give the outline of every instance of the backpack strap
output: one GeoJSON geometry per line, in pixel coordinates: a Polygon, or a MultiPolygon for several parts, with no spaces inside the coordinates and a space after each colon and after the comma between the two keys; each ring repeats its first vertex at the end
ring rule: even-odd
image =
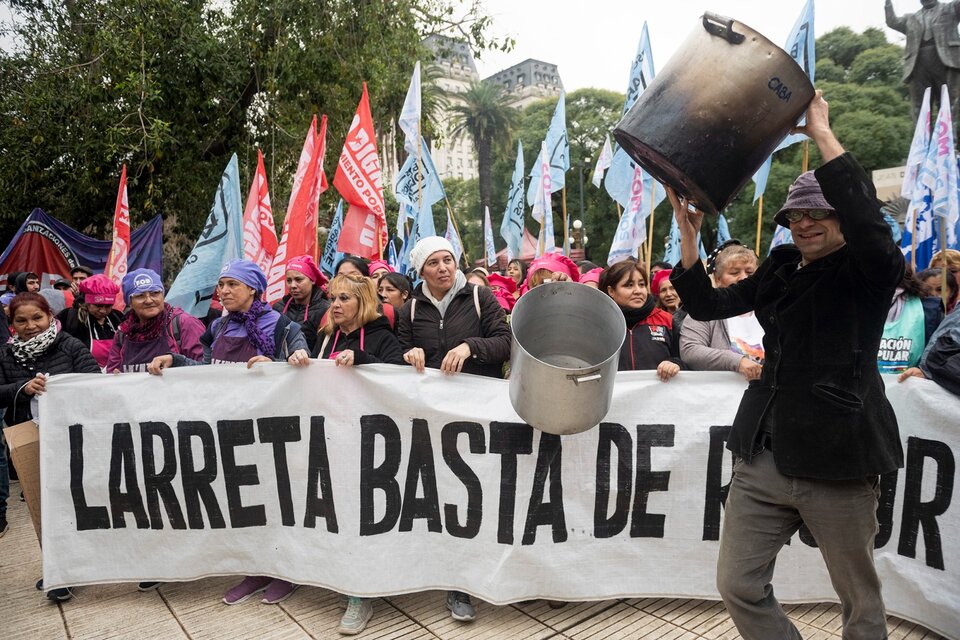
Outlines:
{"type": "Polygon", "coordinates": [[[473,292],[473,298],[474,304],[478,319],[482,318],[481,317],[481,313],[479,299],[479,287],[474,285],[473,292]]]}
{"type": "Polygon", "coordinates": [[[180,343],[181,332],[180,321],[180,313],[172,316],[171,327],[171,331],[174,342],[174,347],[177,354],[182,353],[182,347],[180,343]]]}
{"type": "Polygon", "coordinates": [[[411,308],[410,306],[411,311],[410,313],[411,317],[410,318],[411,324],[413,323],[415,315],[415,310],[417,301],[416,298],[411,298],[411,308]]]}
{"type": "Polygon", "coordinates": [[[323,353],[330,339],[330,334],[325,333],[324,338],[319,350],[317,357],[320,359],[323,357],[323,353]]]}

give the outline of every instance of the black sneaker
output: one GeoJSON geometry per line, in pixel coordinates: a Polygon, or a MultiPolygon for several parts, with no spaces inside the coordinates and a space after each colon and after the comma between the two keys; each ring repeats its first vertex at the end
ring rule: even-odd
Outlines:
{"type": "Polygon", "coordinates": [[[8,523],[5,515],[0,515],[0,538],[8,531],[8,523]]]}
{"type": "Polygon", "coordinates": [[[138,590],[141,592],[146,592],[155,590],[163,583],[159,581],[153,582],[147,581],[145,582],[140,582],[138,585],[138,590]]]}
{"type": "Polygon", "coordinates": [[[73,594],[69,587],[64,587],[51,590],[46,595],[47,599],[53,602],[62,602],[71,599],[73,594]]]}

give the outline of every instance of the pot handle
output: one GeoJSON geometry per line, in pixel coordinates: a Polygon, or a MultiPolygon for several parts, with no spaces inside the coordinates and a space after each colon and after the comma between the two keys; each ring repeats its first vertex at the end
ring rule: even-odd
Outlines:
{"type": "Polygon", "coordinates": [[[581,376],[572,375],[568,377],[578,386],[583,383],[601,380],[602,376],[600,373],[596,374],[581,376]]]}
{"type": "Polygon", "coordinates": [[[733,27],[734,19],[729,18],[710,12],[705,12],[702,18],[704,28],[712,35],[723,37],[732,44],[741,44],[745,39],[745,35],[734,32],[733,27]]]}

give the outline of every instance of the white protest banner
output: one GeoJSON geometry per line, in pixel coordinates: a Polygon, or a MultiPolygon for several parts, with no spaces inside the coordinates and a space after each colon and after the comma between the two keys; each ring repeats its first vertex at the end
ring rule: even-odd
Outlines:
{"type": "MultiPolygon", "coordinates": [[[[339,368],[324,360],[301,370],[279,363],[171,369],[158,378],[144,374],[54,376],[40,402],[44,581],[47,587],[142,580],[187,580],[220,574],[269,575],[365,597],[454,587],[496,604],[536,598],[570,601],[628,597],[716,598],[715,567],[722,513],[721,497],[731,474],[732,456],[722,448],[745,383],[733,373],[684,372],[665,384],[651,372],[619,373],[611,409],[602,426],[562,439],[522,425],[509,403],[507,381],[381,365],[339,368]]],[[[912,379],[901,385],[888,378],[888,392],[899,417],[907,468],[883,478],[876,555],[888,612],[924,625],[948,637],[960,638],[960,510],[954,504],[960,400],[931,382],[912,379]]],[[[827,572],[810,536],[801,532],[778,558],[774,588],[783,602],[836,601],[827,572]]]]}

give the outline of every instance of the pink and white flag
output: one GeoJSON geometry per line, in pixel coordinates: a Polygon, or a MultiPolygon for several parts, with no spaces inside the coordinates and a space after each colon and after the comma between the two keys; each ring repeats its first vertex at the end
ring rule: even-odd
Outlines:
{"type": "Polygon", "coordinates": [[[243,219],[244,258],[253,261],[266,273],[270,270],[278,245],[278,241],[271,206],[267,179],[262,152],[258,148],[258,163],[251,185],[245,207],[243,219]]]}

